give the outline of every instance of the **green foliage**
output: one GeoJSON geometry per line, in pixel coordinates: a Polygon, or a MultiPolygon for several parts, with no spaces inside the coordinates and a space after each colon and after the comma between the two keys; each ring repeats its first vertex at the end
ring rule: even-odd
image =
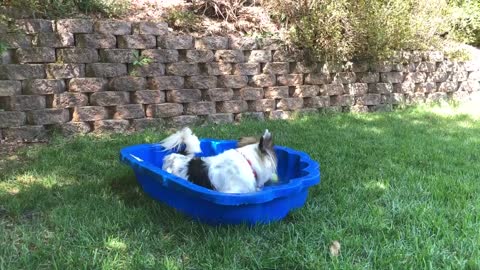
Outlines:
{"type": "Polygon", "coordinates": [[[15,28],[11,23],[13,20],[11,17],[4,14],[3,13],[2,15],[0,11],[0,53],[2,52],[2,47],[4,47],[3,50],[5,50],[5,47],[6,45],[4,41],[4,37],[3,37],[2,33],[7,32],[17,32],[15,28]]]}
{"type": "Polygon", "coordinates": [[[351,57],[354,53],[354,47],[355,38],[351,24],[349,8],[350,4],[348,0],[302,1],[283,1],[269,0],[265,3],[270,9],[274,18],[283,23],[289,30],[292,43],[307,49],[317,58],[324,60],[334,60],[351,57]]]}
{"type": "Polygon", "coordinates": [[[138,51],[134,51],[133,54],[135,59],[132,64],[135,66],[144,66],[149,64],[154,61],[153,60],[152,58],[146,56],[140,55],[138,51]]]}
{"type": "Polygon", "coordinates": [[[147,56],[140,55],[138,51],[134,51],[133,53],[134,59],[133,64],[132,62],[133,68],[130,73],[131,76],[137,76],[138,74],[138,68],[145,66],[153,62],[153,59],[147,56]]]}
{"type": "Polygon", "coordinates": [[[455,44],[453,46],[449,46],[448,43],[444,48],[444,52],[446,57],[450,59],[453,59],[457,61],[467,61],[471,60],[471,55],[466,49],[455,44]]]}
{"type": "MultiPolygon", "coordinates": [[[[130,1],[128,0],[73,0],[81,11],[89,13],[90,12],[99,12],[111,16],[117,16],[125,13],[129,6],[130,1]]],[[[63,0],[56,0],[61,1],[63,0]]]]}
{"type": "Polygon", "coordinates": [[[169,10],[166,18],[166,22],[172,27],[178,30],[195,31],[201,23],[201,17],[197,15],[192,11],[182,9],[182,7],[175,7],[170,9],[169,10]]]}
{"type": "MultiPolygon", "coordinates": [[[[0,15],[0,28],[8,29],[9,27],[9,22],[10,18],[8,16],[1,14],[0,15]]],[[[0,56],[1,56],[6,52],[8,48],[6,43],[3,40],[2,42],[2,37],[0,34],[0,56]]],[[[0,62],[1,64],[1,60],[0,62]]]]}
{"type": "Polygon", "coordinates": [[[440,35],[449,30],[449,22],[444,18],[448,11],[448,6],[445,0],[389,0],[385,1],[369,0],[363,0],[352,6],[352,12],[354,20],[355,30],[355,35],[358,42],[358,46],[355,50],[355,55],[360,58],[377,59],[384,59],[390,57],[395,51],[406,50],[424,50],[440,48],[443,41],[440,35]]]}
{"type": "Polygon", "coordinates": [[[440,0],[322,0],[286,1],[266,0],[265,4],[271,11],[273,18],[289,29],[289,39],[294,45],[307,49],[316,59],[324,61],[342,61],[348,59],[368,59],[375,60],[389,58],[395,51],[406,50],[425,50],[442,48],[445,39],[449,39],[464,42],[478,42],[480,31],[480,3],[476,1],[460,0],[456,3],[440,0]]]}
{"type": "Polygon", "coordinates": [[[6,52],[8,47],[7,46],[6,44],[0,41],[0,56],[4,55],[2,54],[6,52]]]}
{"type": "Polygon", "coordinates": [[[451,2],[451,7],[452,29],[453,27],[452,35],[456,40],[478,46],[480,46],[480,1],[476,0],[455,0],[451,2]]]}
{"type": "Polygon", "coordinates": [[[0,0],[0,4],[28,11],[37,16],[52,18],[60,18],[72,16],[79,12],[88,13],[99,13],[109,17],[114,17],[123,14],[128,8],[130,1],[128,0],[0,0]]]}

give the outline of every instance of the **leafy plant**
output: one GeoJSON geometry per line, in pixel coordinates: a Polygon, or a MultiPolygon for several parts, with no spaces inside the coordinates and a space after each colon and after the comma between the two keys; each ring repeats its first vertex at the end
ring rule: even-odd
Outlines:
{"type": "MultiPolygon", "coordinates": [[[[0,29],[7,29],[9,28],[9,24],[10,18],[5,15],[1,14],[0,15],[0,29]]],[[[0,35],[0,56],[1,56],[6,52],[8,48],[6,43],[3,40],[2,42],[2,38],[0,35]]]]}
{"type": "Polygon", "coordinates": [[[463,62],[471,60],[472,56],[469,51],[468,51],[463,47],[457,45],[459,44],[447,44],[444,49],[445,56],[450,59],[463,62]]]}
{"type": "Polygon", "coordinates": [[[289,29],[289,40],[292,44],[307,50],[314,59],[322,61],[342,61],[348,59],[358,59],[381,60],[389,58],[394,52],[404,50],[422,50],[439,49],[443,47],[445,39],[473,43],[478,42],[480,34],[480,3],[472,0],[412,0],[314,0],[292,1],[264,0],[265,6],[269,8],[274,20],[282,24],[289,29]]]}
{"type": "Polygon", "coordinates": [[[8,48],[6,44],[5,43],[0,41],[0,56],[7,51],[8,48]]]}
{"type": "Polygon", "coordinates": [[[354,33],[350,19],[351,15],[349,11],[350,4],[348,0],[328,0],[322,1],[310,0],[298,1],[292,0],[286,1],[266,0],[264,4],[272,11],[274,19],[283,24],[289,31],[290,42],[298,46],[307,49],[316,59],[324,61],[332,61],[341,60],[353,56],[355,38],[354,33]]]}
{"type": "Polygon", "coordinates": [[[144,66],[149,64],[154,61],[153,60],[153,59],[147,56],[140,55],[138,51],[132,52],[135,59],[132,64],[135,66],[144,66]]]}
{"type": "Polygon", "coordinates": [[[53,18],[69,17],[79,12],[80,11],[86,13],[99,13],[109,17],[113,17],[121,15],[128,9],[131,0],[0,0],[0,4],[28,11],[34,16],[53,18]]]}
{"type": "Polygon", "coordinates": [[[449,30],[449,25],[445,17],[448,12],[448,5],[446,1],[442,0],[388,0],[386,1],[360,1],[352,7],[352,12],[355,19],[355,28],[356,38],[358,41],[355,55],[360,58],[377,59],[384,59],[390,57],[395,51],[406,50],[424,50],[436,48],[440,48],[443,42],[441,34],[449,30]]]}
{"type": "Polygon", "coordinates": [[[463,42],[478,46],[480,46],[480,2],[476,0],[454,0],[450,2],[451,6],[450,15],[452,27],[452,32],[448,34],[453,35],[453,38],[461,42],[463,42]]]}
{"type": "Polygon", "coordinates": [[[201,23],[201,18],[192,11],[188,10],[185,10],[180,7],[174,7],[169,9],[167,14],[166,21],[170,26],[178,30],[195,31],[201,23]]]}
{"type": "Polygon", "coordinates": [[[153,59],[147,56],[140,55],[138,51],[133,51],[134,61],[132,62],[133,68],[131,72],[130,71],[130,75],[135,76],[138,74],[138,68],[145,66],[153,62],[153,59]]]}
{"type": "MultiPolygon", "coordinates": [[[[71,0],[74,1],[80,10],[87,13],[92,12],[99,12],[107,15],[111,17],[118,16],[126,12],[130,4],[130,0],[71,0]]],[[[54,0],[57,1],[63,1],[61,0],[54,0]]]]}

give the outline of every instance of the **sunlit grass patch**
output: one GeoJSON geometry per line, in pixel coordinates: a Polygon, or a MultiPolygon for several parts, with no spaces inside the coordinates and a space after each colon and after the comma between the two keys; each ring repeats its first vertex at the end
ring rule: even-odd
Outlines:
{"type": "Polygon", "coordinates": [[[17,153],[19,160],[9,160],[7,168],[0,175],[0,269],[69,269],[266,269],[405,269],[476,269],[480,267],[479,232],[480,157],[479,144],[480,124],[475,115],[458,107],[423,107],[388,113],[309,115],[286,121],[246,121],[240,124],[193,127],[199,137],[230,139],[261,134],[266,127],[273,132],[277,144],[304,151],[321,164],[322,182],[310,190],[306,205],[278,223],[250,228],[243,226],[212,227],[198,223],[146,196],[139,187],[131,169],[118,161],[119,150],[127,145],[159,142],[172,130],[151,130],[131,135],[81,136],[74,139],[55,138],[49,145],[32,148],[17,153]],[[337,257],[330,255],[329,248],[333,240],[342,244],[337,257]]]}

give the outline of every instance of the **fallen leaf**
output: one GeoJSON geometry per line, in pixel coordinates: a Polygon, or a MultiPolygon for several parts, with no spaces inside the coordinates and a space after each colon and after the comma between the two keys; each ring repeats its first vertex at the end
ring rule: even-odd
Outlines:
{"type": "Polygon", "coordinates": [[[335,256],[335,257],[339,255],[340,254],[340,250],[341,246],[340,244],[336,239],[335,242],[334,240],[330,246],[330,252],[331,256],[335,256]]]}

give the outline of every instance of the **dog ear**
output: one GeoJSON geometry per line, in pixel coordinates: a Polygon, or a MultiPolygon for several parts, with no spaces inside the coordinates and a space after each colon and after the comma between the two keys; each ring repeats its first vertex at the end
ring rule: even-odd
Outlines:
{"type": "Polygon", "coordinates": [[[269,150],[273,150],[273,136],[266,128],[264,135],[260,138],[259,147],[260,151],[264,152],[264,153],[268,151],[269,150]]]}

